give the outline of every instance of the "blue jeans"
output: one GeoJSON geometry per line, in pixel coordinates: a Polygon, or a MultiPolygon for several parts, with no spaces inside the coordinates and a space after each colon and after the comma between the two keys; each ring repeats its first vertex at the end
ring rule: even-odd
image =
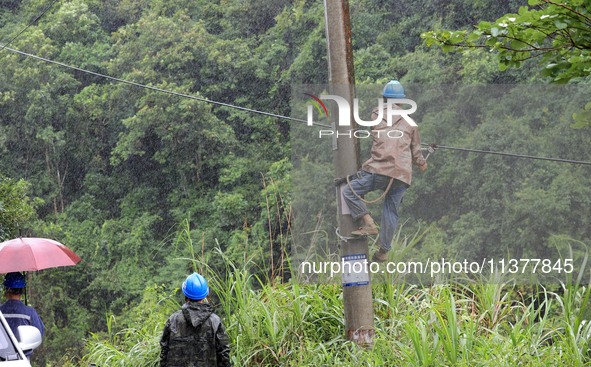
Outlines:
{"type": "MultiPolygon", "coordinates": [[[[346,185],[343,191],[343,196],[354,220],[356,220],[369,213],[367,205],[352,192],[351,188],[360,196],[376,190],[384,190],[388,187],[391,177],[364,171],[360,171],[357,179],[350,181],[350,186],[346,185]]],[[[390,250],[392,246],[392,242],[399,220],[399,216],[398,211],[407,187],[407,184],[395,179],[390,188],[390,189],[383,199],[384,203],[379,235],[382,249],[386,250],[390,250]]]]}

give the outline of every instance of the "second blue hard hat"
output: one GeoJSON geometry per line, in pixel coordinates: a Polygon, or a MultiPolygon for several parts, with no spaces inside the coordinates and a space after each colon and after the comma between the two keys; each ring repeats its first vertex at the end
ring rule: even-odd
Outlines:
{"type": "Polygon", "coordinates": [[[398,80],[392,80],[386,84],[383,91],[383,97],[386,98],[405,98],[405,92],[403,87],[398,80]]]}
{"type": "Polygon", "coordinates": [[[195,272],[187,277],[182,286],[182,291],[186,297],[192,300],[200,300],[205,298],[209,293],[209,288],[205,278],[201,275],[195,272]]]}

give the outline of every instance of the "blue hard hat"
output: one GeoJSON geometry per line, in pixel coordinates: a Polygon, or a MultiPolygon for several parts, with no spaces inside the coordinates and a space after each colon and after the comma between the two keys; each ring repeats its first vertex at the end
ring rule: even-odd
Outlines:
{"type": "Polygon", "coordinates": [[[405,92],[403,87],[398,80],[392,80],[386,84],[383,91],[383,97],[388,98],[405,98],[405,92]]]}
{"type": "Polygon", "coordinates": [[[25,278],[23,274],[19,272],[13,272],[6,275],[3,283],[5,288],[16,289],[21,289],[26,287],[26,282],[25,278]]]}
{"type": "Polygon", "coordinates": [[[182,286],[182,291],[186,297],[192,300],[200,300],[205,298],[209,293],[209,288],[205,278],[201,275],[195,272],[187,277],[182,286]]]}

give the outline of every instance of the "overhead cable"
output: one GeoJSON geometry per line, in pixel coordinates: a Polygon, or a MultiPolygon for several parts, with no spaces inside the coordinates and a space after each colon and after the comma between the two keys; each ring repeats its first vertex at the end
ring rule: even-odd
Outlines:
{"type": "MultiPolygon", "coordinates": [[[[307,123],[307,120],[262,111],[212,100],[188,94],[173,91],[143,84],[91,71],[52,60],[4,46],[6,50],[28,57],[74,70],[122,83],[159,92],[204,102],[216,105],[258,114],[281,119],[307,123]]],[[[330,128],[332,126],[316,123],[316,125],[330,128]]]]}
{"type": "MultiPolygon", "coordinates": [[[[122,79],[73,66],[14,49],[4,45],[1,48],[21,55],[81,72],[122,83],[159,92],[195,100],[220,106],[244,111],[285,120],[307,123],[306,120],[253,109],[212,100],[188,94],[172,91],[122,79]]],[[[590,161],[581,161],[557,158],[535,156],[513,153],[455,147],[433,144],[421,144],[436,149],[444,149],[494,155],[508,156],[520,158],[542,160],[566,163],[586,165],[591,165],[590,161]]],[[[316,123],[315,125],[324,127],[333,128],[332,126],[316,123]]]]}
{"type": "Polygon", "coordinates": [[[40,20],[53,6],[58,0],[53,0],[53,2],[39,15],[26,26],[12,38],[0,48],[0,52],[6,48],[15,40],[22,34],[31,26],[40,20]]]}
{"type": "Polygon", "coordinates": [[[421,144],[436,150],[437,149],[444,149],[476,153],[497,155],[522,158],[551,161],[564,163],[568,163],[586,165],[591,165],[591,161],[582,161],[556,158],[535,156],[522,154],[485,150],[466,148],[447,146],[435,144],[425,144],[421,144]]]}

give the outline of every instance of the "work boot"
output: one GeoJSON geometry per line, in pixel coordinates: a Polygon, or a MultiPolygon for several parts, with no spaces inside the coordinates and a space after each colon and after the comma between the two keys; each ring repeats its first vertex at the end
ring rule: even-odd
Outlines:
{"type": "Polygon", "coordinates": [[[384,262],[388,259],[388,251],[390,250],[386,250],[380,247],[378,251],[373,255],[372,261],[375,262],[379,263],[384,262]]]}

